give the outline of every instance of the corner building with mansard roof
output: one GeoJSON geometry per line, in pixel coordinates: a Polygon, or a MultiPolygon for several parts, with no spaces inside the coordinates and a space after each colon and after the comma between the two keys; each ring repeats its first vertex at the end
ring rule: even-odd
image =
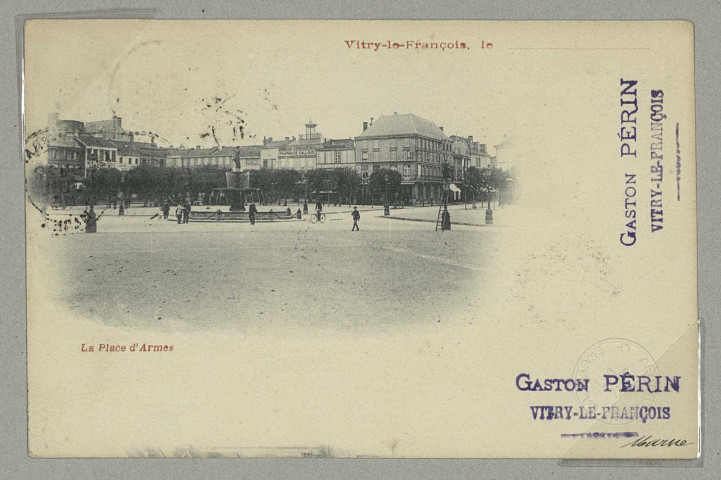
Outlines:
{"type": "Polygon", "coordinates": [[[355,137],[356,161],[362,180],[365,185],[374,171],[386,168],[398,171],[402,177],[400,197],[404,199],[412,199],[415,203],[437,201],[442,197],[443,181],[443,164],[452,162],[452,142],[442,129],[430,121],[412,114],[395,114],[380,117],[370,124],[364,121],[362,134],[355,137]]]}

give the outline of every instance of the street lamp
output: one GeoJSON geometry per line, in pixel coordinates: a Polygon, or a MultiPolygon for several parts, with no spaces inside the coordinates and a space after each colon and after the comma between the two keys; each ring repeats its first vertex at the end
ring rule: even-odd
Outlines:
{"type": "Polygon", "coordinates": [[[389,177],[387,173],[384,178],[386,183],[386,201],[384,207],[384,213],[385,217],[390,215],[389,196],[389,177]]]}
{"type": "Polygon", "coordinates": [[[120,216],[124,216],[124,205],[125,201],[124,194],[124,172],[121,172],[120,185],[119,184],[118,198],[119,206],[118,215],[120,216]]]}
{"type": "Polygon", "coordinates": [[[493,224],[493,213],[491,207],[491,190],[488,184],[488,180],[490,179],[491,173],[490,169],[486,169],[484,172],[484,176],[487,180],[486,185],[487,199],[487,203],[488,203],[486,212],[485,217],[485,224],[493,224]]]}

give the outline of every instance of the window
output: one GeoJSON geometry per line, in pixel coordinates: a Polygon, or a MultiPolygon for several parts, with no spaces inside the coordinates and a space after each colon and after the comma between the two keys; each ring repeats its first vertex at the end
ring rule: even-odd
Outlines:
{"type": "Polygon", "coordinates": [[[123,164],[123,158],[121,155],[119,158],[119,163],[122,164],[123,164]]]}
{"type": "Polygon", "coordinates": [[[406,177],[410,177],[410,164],[404,164],[403,169],[403,176],[406,177]]]}
{"type": "Polygon", "coordinates": [[[341,151],[339,150],[334,152],[334,163],[341,163],[341,151]]]}
{"type": "Polygon", "coordinates": [[[362,161],[367,162],[368,160],[368,150],[362,150],[362,161]]]}
{"type": "Polygon", "coordinates": [[[396,161],[398,160],[397,151],[395,147],[392,147],[390,151],[390,160],[392,161],[396,161]]]}
{"type": "Polygon", "coordinates": [[[397,147],[397,140],[394,138],[393,137],[390,141],[390,145],[391,149],[393,149],[397,147]]]}
{"type": "Polygon", "coordinates": [[[373,146],[374,150],[379,150],[379,140],[374,140],[373,142],[373,146]]]}
{"type": "Polygon", "coordinates": [[[409,148],[410,148],[410,138],[405,138],[404,141],[404,147],[409,148]]]}
{"type": "Polygon", "coordinates": [[[410,149],[407,149],[405,150],[406,160],[412,160],[413,158],[413,157],[412,153],[410,149]]]}

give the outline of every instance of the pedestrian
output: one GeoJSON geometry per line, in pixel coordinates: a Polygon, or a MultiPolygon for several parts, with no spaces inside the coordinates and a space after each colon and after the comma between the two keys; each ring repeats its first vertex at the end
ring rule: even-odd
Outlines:
{"type": "Polygon", "coordinates": [[[183,223],[184,217],[184,206],[180,203],[179,202],[176,208],[177,223],[179,224],[183,223]]]}
{"type": "Polygon", "coordinates": [[[255,224],[257,210],[256,206],[254,202],[252,202],[249,207],[249,216],[250,224],[253,225],[255,224]]]}
{"type": "Polygon", "coordinates": [[[451,230],[451,225],[450,214],[448,210],[446,209],[443,214],[442,221],[442,230],[451,230]]]}
{"type": "Polygon", "coordinates": [[[95,233],[97,230],[97,218],[94,210],[94,206],[90,205],[90,210],[84,213],[84,218],[86,225],[86,230],[85,228],[86,233],[95,233]]]}
{"type": "Polygon", "coordinates": [[[360,219],[360,214],[357,209],[357,207],[354,207],[354,209],[352,212],[353,224],[352,231],[359,231],[358,222],[360,219]]]}
{"type": "Polygon", "coordinates": [[[161,208],[163,215],[164,220],[166,220],[168,219],[170,207],[168,201],[166,200],[163,204],[161,208]]]}
{"type": "Polygon", "coordinates": [[[184,206],[184,216],[183,223],[185,223],[187,224],[189,220],[189,216],[191,211],[191,203],[187,201],[186,202],[184,206]]]}
{"type": "Polygon", "coordinates": [[[318,220],[320,221],[323,207],[322,201],[318,200],[315,207],[316,211],[316,215],[318,220]]]}

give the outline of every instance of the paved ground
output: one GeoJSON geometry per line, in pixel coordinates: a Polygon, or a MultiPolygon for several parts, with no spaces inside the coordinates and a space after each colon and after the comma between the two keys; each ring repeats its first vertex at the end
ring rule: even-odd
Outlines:
{"type": "MultiPolygon", "coordinates": [[[[326,223],[313,225],[305,220],[257,224],[191,223],[184,225],[152,217],[158,209],[130,209],[124,218],[109,210],[99,221],[97,234],[69,234],[54,238],[65,283],[60,291],[61,301],[68,304],[78,315],[91,317],[106,324],[188,328],[233,323],[253,331],[269,324],[313,326],[321,323],[336,328],[354,330],[368,325],[423,324],[455,318],[461,322],[465,311],[478,310],[484,299],[479,287],[495,275],[490,257],[498,250],[502,228],[455,226],[451,232],[435,232],[433,223],[382,219],[382,209],[362,211],[361,232],[349,232],[352,223],[348,208],[330,207],[326,223]]],[[[392,210],[393,217],[435,218],[436,207],[392,210]]],[[[482,210],[467,210],[466,216],[474,215],[482,219],[482,210]]],[[[64,216],[67,212],[54,212],[52,216],[64,216]]]]}

